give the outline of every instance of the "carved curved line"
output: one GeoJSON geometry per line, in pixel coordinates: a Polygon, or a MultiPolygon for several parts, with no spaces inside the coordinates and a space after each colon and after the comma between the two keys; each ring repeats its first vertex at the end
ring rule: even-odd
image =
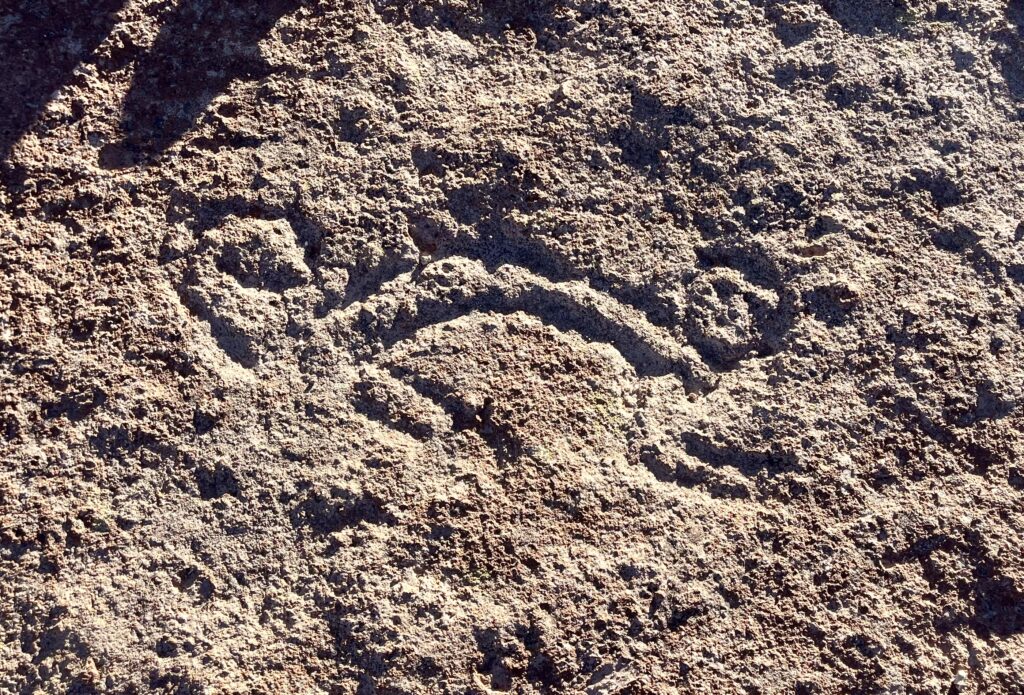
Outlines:
{"type": "Polygon", "coordinates": [[[678,345],[662,330],[651,324],[639,311],[622,304],[610,296],[578,283],[551,283],[519,267],[505,266],[493,275],[480,269],[469,278],[476,286],[462,286],[470,291],[462,295],[437,296],[424,293],[424,288],[415,284],[409,291],[415,295],[411,304],[387,326],[371,321],[351,326],[359,341],[366,345],[378,342],[388,348],[426,328],[447,322],[474,312],[506,314],[521,312],[531,315],[562,331],[574,331],[590,341],[612,344],[640,377],[677,375],[689,391],[705,392],[713,388],[710,371],[691,347],[678,345]]]}

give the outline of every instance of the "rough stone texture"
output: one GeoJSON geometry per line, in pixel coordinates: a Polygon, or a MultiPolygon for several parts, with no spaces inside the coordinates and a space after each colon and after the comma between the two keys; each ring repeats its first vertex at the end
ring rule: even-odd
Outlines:
{"type": "Polygon", "coordinates": [[[1019,0],[245,0],[11,0],[0,6],[0,629],[0,691],[15,693],[677,693],[1024,693],[1024,286],[1024,4],[1019,0]]]}

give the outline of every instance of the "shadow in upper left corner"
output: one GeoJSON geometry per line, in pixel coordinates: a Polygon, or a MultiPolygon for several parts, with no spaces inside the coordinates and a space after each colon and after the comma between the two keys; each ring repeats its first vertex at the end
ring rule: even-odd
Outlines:
{"type": "Polygon", "coordinates": [[[298,9],[303,0],[182,0],[165,20],[151,49],[137,60],[132,83],[125,98],[120,125],[122,141],[108,145],[101,151],[100,164],[109,169],[123,168],[148,161],[158,156],[183,137],[214,98],[225,91],[234,79],[261,79],[271,72],[259,55],[256,45],[284,15],[298,9]]]}
{"type": "Polygon", "coordinates": [[[39,114],[57,90],[68,83],[74,70],[83,59],[88,58],[112,30],[124,0],[51,0],[45,3],[34,0],[7,0],[0,11],[0,54],[3,64],[3,78],[0,82],[0,162],[5,164],[12,148],[31,128],[39,114]]]}

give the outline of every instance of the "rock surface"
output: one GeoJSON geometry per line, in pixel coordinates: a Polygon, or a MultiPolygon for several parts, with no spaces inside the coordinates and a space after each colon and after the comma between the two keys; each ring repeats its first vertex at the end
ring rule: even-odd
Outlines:
{"type": "Polygon", "coordinates": [[[0,12],[0,514],[0,693],[677,693],[1024,693],[1024,4],[1019,0],[244,0],[11,0],[0,12]]]}

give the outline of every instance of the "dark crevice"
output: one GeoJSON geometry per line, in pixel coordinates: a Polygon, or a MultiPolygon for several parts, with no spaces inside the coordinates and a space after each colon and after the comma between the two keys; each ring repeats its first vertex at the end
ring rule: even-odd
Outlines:
{"type": "Polygon", "coordinates": [[[412,437],[419,441],[425,441],[435,437],[434,427],[410,414],[416,410],[407,403],[400,403],[380,385],[366,377],[354,383],[355,398],[353,404],[356,411],[369,419],[390,429],[412,437]]]}
{"type": "Polygon", "coordinates": [[[495,421],[493,412],[494,404],[492,398],[487,397],[482,405],[475,405],[452,393],[446,387],[419,375],[407,373],[400,369],[393,367],[392,372],[395,377],[410,385],[416,392],[442,408],[451,418],[453,431],[462,431],[471,430],[477,433],[494,453],[497,461],[502,464],[513,462],[521,456],[523,447],[521,441],[508,426],[495,421]]]}

